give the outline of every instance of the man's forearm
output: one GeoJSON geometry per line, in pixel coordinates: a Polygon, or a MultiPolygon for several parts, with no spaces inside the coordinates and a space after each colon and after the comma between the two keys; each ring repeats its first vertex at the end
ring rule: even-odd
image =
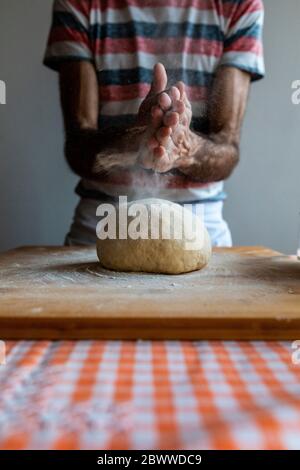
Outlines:
{"type": "Polygon", "coordinates": [[[66,158],[72,170],[81,177],[89,178],[97,180],[98,175],[119,168],[134,166],[138,156],[138,151],[141,141],[142,136],[145,130],[143,127],[118,128],[110,127],[99,130],[74,128],[66,132],[65,153],[66,158]]]}
{"type": "Polygon", "coordinates": [[[201,136],[191,131],[191,146],[189,162],[187,166],[183,165],[179,168],[181,172],[190,177],[203,183],[207,183],[220,181],[229,177],[239,160],[239,146],[237,140],[233,138],[229,138],[226,133],[213,134],[209,136],[201,136]]]}

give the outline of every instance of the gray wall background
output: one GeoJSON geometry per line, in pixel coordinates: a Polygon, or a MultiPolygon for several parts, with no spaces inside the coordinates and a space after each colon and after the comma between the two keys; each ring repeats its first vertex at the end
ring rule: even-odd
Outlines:
{"type": "MultiPolygon", "coordinates": [[[[77,179],[68,169],[63,157],[63,142],[62,121],[59,106],[57,76],[41,65],[50,19],[52,0],[0,0],[0,79],[5,81],[7,86],[7,104],[0,107],[0,250],[27,244],[61,244],[68,228],[77,199],[72,191],[77,179]]],[[[266,79],[253,85],[243,132],[241,164],[226,185],[229,196],[225,210],[225,214],[231,226],[235,244],[263,244],[285,252],[295,252],[299,233],[300,189],[299,183],[300,169],[299,145],[300,141],[300,107],[291,103],[291,82],[300,78],[300,0],[265,0],[266,17],[265,30],[265,52],[267,72],[266,79]]]]}

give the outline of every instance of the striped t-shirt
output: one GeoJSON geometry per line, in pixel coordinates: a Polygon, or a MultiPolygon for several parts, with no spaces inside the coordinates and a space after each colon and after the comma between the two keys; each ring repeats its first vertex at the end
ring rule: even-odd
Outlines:
{"type": "MultiPolygon", "coordinates": [[[[263,0],[55,0],[52,24],[45,57],[45,64],[55,70],[59,70],[60,64],[67,61],[87,60],[93,63],[97,72],[99,87],[99,127],[121,125],[133,123],[140,104],[149,91],[154,63],[161,62],[166,68],[171,85],[180,80],[185,83],[188,97],[191,101],[193,113],[192,127],[195,131],[208,132],[207,105],[215,71],[219,65],[233,66],[248,72],[254,81],[265,75],[262,48],[263,11],[263,0]]],[[[219,200],[224,197],[222,182],[203,185],[177,171],[158,175],[140,168],[130,171],[121,171],[101,178],[97,183],[85,180],[80,183],[81,194],[95,194],[99,192],[113,196],[126,195],[131,198],[153,195],[175,201],[198,201],[219,200]]]]}

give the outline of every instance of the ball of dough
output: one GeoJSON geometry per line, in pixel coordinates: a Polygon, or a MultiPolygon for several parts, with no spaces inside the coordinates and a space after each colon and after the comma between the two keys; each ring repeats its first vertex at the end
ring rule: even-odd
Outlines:
{"type": "Polygon", "coordinates": [[[200,217],[192,213],[189,209],[166,200],[150,198],[119,205],[116,212],[115,239],[108,238],[100,240],[98,229],[97,253],[102,266],[111,270],[173,274],[185,273],[201,269],[207,265],[211,256],[211,244],[209,235],[200,217]]]}

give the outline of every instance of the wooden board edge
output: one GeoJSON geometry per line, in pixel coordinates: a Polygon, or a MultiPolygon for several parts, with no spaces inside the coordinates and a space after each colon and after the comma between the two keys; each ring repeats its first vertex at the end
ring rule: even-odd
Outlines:
{"type": "Polygon", "coordinates": [[[0,324],[0,340],[16,340],[20,339],[27,340],[45,339],[52,340],[78,340],[82,339],[97,340],[278,340],[292,340],[300,339],[300,319],[286,320],[276,320],[276,326],[274,319],[263,320],[255,323],[248,320],[243,322],[235,320],[218,322],[215,318],[214,321],[200,322],[195,325],[179,324],[170,326],[170,322],[151,322],[146,328],[136,322],[126,325],[121,325],[117,322],[99,323],[91,322],[89,326],[78,325],[73,321],[68,325],[61,326],[56,322],[35,322],[31,324],[26,324],[19,322],[0,324]]]}

